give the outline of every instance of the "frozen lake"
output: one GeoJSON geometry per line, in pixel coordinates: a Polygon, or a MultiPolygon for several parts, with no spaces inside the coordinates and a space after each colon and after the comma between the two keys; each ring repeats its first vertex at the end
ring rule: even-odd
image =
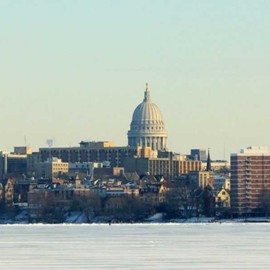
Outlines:
{"type": "Polygon", "coordinates": [[[144,224],[118,225],[107,225],[1,225],[0,256],[1,269],[136,269],[270,269],[270,224],[160,224],[144,224]]]}

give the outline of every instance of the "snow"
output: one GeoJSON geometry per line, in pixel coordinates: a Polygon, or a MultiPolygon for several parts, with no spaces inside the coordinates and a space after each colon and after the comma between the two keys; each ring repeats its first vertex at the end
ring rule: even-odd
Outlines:
{"type": "MultiPolygon", "coordinates": [[[[270,269],[270,224],[262,223],[258,224],[250,223],[219,224],[215,223],[207,223],[155,224],[116,224],[108,225],[86,224],[82,225],[72,224],[46,225],[42,224],[26,225],[1,225],[0,258],[1,264],[6,269],[109,269],[113,268],[118,269],[270,269]]],[[[74,212],[73,217],[78,216],[74,212]]]]}
{"type": "Polygon", "coordinates": [[[76,223],[74,224],[86,223],[86,219],[84,214],[82,212],[78,211],[74,211],[70,213],[66,218],[65,223],[76,223]]]}
{"type": "Polygon", "coordinates": [[[163,220],[163,214],[161,213],[157,213],[145,220],[147,222],[162,222],[163,220]]]}

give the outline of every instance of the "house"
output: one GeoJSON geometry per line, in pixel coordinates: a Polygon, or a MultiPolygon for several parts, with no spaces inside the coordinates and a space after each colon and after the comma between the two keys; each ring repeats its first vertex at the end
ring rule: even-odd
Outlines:
{"type": "Polygon", "coordinates": [[[230,206],[230,195],[226,189],[224,188],[223,188],[217,193],[216,198],[216,207],[221,208],[229,208],[230,206]]]}

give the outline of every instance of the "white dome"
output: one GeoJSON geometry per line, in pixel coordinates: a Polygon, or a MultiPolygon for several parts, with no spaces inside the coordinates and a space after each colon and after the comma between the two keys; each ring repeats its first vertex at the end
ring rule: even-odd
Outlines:
{"type": "Polygon", "coordinates": [[[152,124],[163,125],[163,118],[160,110],[157,105],[153,103],[150,101],[143,101],[142,103],[137,106],[133,114],[132,121],[133,124],[152,124]]]}
{"type": "Polygon", "coordinates": [[[128,140],[130,146],[151,146],[153,150],[162,150],[167,148],[167,134],[161,112],[158,106],[151,101],[150,96],[150,92],[148,88],[148,83],[146,87],[145,96],[143,102],[138,105],[135,110],[133,114],[132,121],[130,125],[130,129],[128,133],[128,140]]]}

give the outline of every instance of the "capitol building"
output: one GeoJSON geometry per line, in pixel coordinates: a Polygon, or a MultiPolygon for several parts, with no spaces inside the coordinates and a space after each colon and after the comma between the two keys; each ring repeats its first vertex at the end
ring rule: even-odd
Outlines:
{"type": "Polygon", "coordinates": [[[159,108],[156,104],[152,102],[150,95],[150,91],[147,82],[143,102],[138,105],[135,110],[133,114],[132,120],[130,125],[130,129],[128,132],[128,146],[135,147],[139,146],[142,147],[151,147],[154,151],[161,150],[167,150],[167,137],[168,137],[161,112],[159,108]]]}
{"type": "Polygon", "coordinates": [[[201,160],[190,160],[184,155],[174,154],[168,151],[168,147],[167,142],[168,136],[160,109],[151,99],[148,84],[146,84],[143,101],[136,107],[133,113],[132,119],[128,133],[128,146],[115,146],[114,142],[110,141],[81,141],[79,146],[71,147],[58,147],[40,148],[38,152],[29,159],[29,164],[30,171],[34,171],[36,163],[46,163],[52,156],[62,160],[62,162],[69,163],[69,166],[75,170],[88,170],[94,164],[100,163],[105,164],[109,164],[110,168],[118,168],[117,170],[123,170],[127,173],[132,173],[136,172],[139,175],[149,174],[152,175],[162,175],[171,179],[187,173],[190,171],[200,171],[202,166],[201,160]]]}

